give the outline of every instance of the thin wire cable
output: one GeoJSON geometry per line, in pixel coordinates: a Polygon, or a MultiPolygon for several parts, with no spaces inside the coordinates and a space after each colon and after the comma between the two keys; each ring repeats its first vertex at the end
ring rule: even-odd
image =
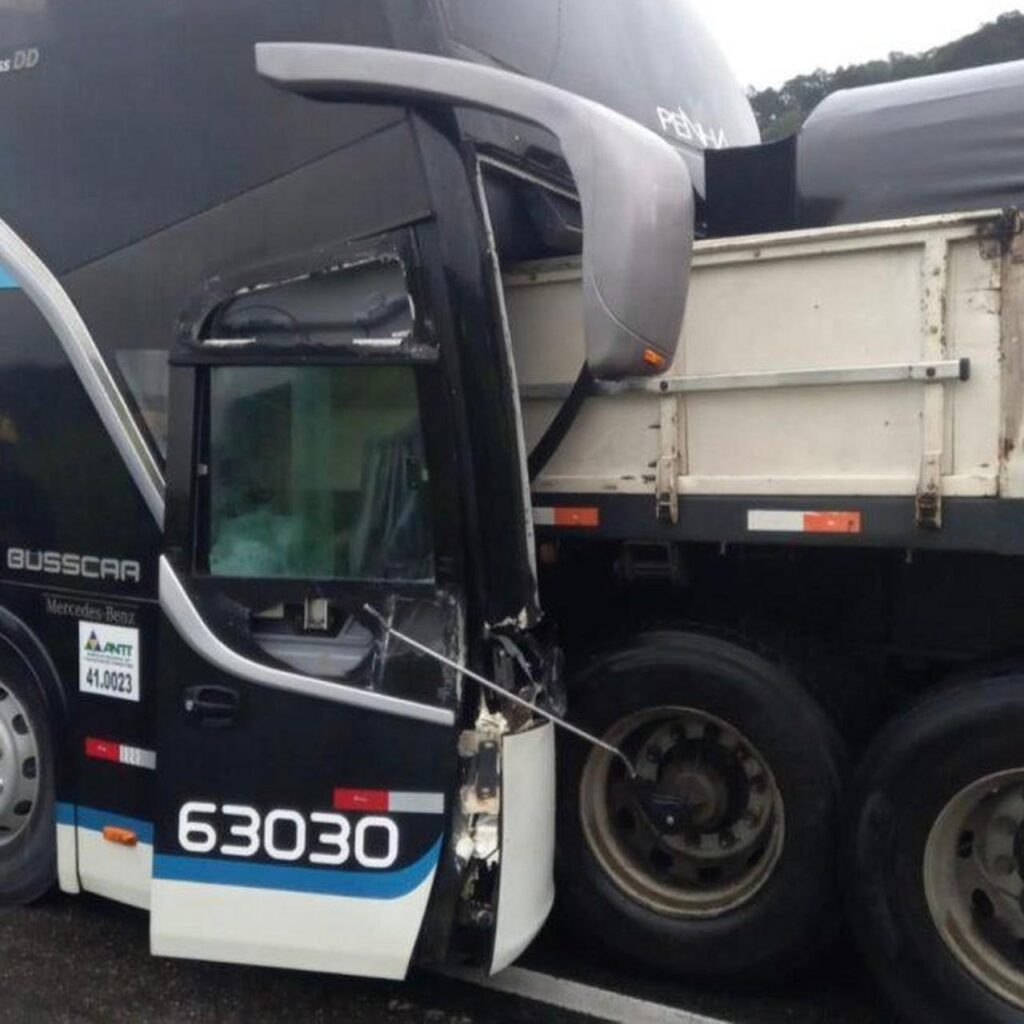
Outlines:
{"type": "Polygon", "coordinates": [[[465,675],[487,689],[523,707],[583,740],[606,751],[621,761],[625,766],[631,779],[635,779],[638,775],[632,763],[622,750],[569,723],[550,712],[519,696],[452,660],[392,627],[376,609],[368,604],[364,604],[363,609],[374,618],[388,634],[455,671],[465,675]]]}

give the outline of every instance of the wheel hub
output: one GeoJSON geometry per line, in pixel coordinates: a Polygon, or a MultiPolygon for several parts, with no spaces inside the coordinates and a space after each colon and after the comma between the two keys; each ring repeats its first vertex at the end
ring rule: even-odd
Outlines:
{"type": "Polygon", "coordinates": [[[1024,1009],[1024,769],[992,775],[969,786],[951,800],[934,824],[926,845],[924,868],[925,892],[932,919],[947,947],[976,979],[1020,1009],[1024,1009]]]}
{"type": "Polygon", "coordinates": [[[781,853],[783,822],[781,798],[765,760],[747,740],[727,723],[695,709],[661,707],[623,718],[604,737],[629,753],[637,766],[638,778],[632,781],[599,749],[591,753],[581,779],[581,816],[587,842],[613,881],[628,895],[657,912],[676,917],[705,916],[721,913],[752,898],[771,874],[781,853]]]}
{"type": "Polygon", "coordinates": [[[6,845],[18,836],[29,820],[38,798],[38,746],[29,715],[19,700],[0,681],[0,846],[6,845]]]}
{"type": "Polygon", "coordinates": [[[676,800],[683,810],[683,824],[695,829],[704,829],[720,819],[727,803],[727,794],[724,782],[721,778],[703,770],[697,764],[672,762],[665,767],[657,791],[676,800]]]}

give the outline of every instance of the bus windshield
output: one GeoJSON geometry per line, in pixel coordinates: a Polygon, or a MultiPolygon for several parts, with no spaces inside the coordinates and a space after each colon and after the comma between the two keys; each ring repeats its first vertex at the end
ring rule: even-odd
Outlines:
{"type": "Polygon", "coordinates": [[[209,571],[216,577],[432,581],[434,574],[428,479],[415,375],[409,366],[259,367],[244,366],[211,369],[209,448],[209,571]]]}

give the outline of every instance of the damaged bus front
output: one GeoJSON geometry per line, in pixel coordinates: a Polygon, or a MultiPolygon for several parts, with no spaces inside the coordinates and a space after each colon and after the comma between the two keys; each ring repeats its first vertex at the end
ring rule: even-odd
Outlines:
{"type": "MultiPolygon", "coordinates": [[[[157,954],[401,978],[411,963],[470,962],[494,972],[514,960],[540,928],[553,902],[554,714],[559,705],[557,652],[539,628],[530,503],[516,387],[479,159],[454,114],[466,106],[541,128],[554,136],[576,181],[585,224],[587,363],[596,378],[651,375],[670,363],[684,310],[694,197],[685,162],[654,134],[591,102],[496,69],[370,47],[272,43],[249,48],[237,119],[274,126],[281,144],[223,156],[203,171],[208,193],[161,225],[137,203],[110,208],[101,241],[72,223],[56,234],[43,206],[10,211],[1,225],[0,440],[8,482],[0,605],[0,755],[21,768],[0,794],[0,898],[10,903],[35,897],[57,876],[65,891],[87,890],[151,911],[151,949],[157,954]],[[135,566],[134,571],[85,573],[83,566],[135,566]]],[[[205,135],[187,135],[198,163],[205,135]]]]}

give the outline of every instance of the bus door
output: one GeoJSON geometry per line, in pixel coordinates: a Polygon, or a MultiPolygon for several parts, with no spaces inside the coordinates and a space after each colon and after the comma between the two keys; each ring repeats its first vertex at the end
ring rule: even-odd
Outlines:
{"type": "Polygon", "coordinates": [[[162,615],[156,823],[151,918],[152,950],[158,954],[386,977],[404,976],[423,922],[445,843],[456,784],[457,675],[415,650],[388,648],[363,609],[368,603],[394,625],[451,658],[461,651],[463,614],[457,576],[457,516],[445,503],[456,489],[438,354],[418,338],[400,260],[387,258],[322,272],[250,295],[245,288],[208,318],[204,333],[172,360],[167,542],[159,570],[162,615]]]}

